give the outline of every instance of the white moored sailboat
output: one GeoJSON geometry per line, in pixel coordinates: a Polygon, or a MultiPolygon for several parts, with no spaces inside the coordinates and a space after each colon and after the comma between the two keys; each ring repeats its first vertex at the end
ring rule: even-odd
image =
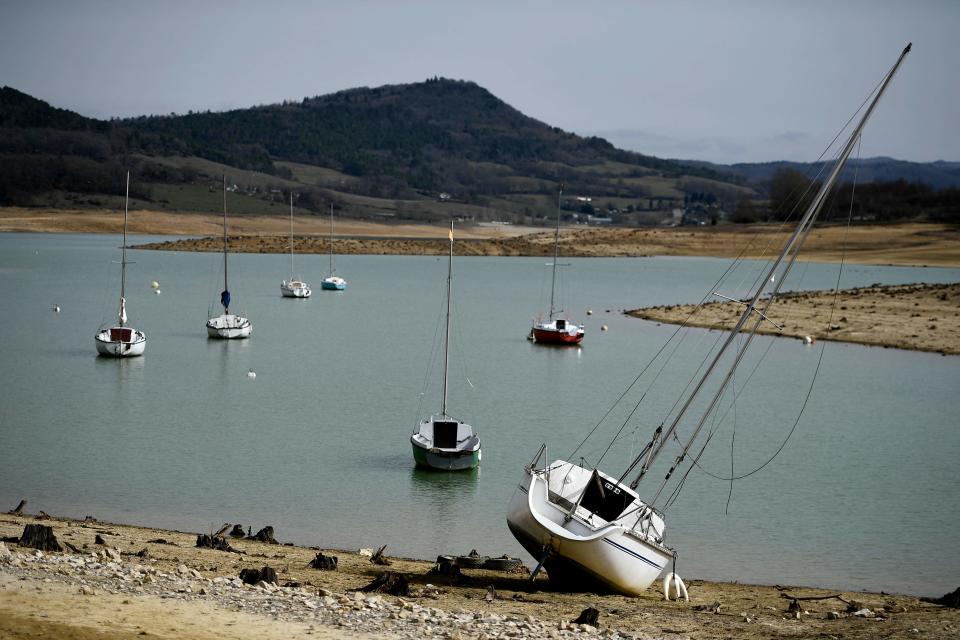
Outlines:
{"type": "Polygon", "coordinates": [[[208,336],[212,338],[230,339],[245,338],[250,336],[252,329],[252,325],[249,319],[237,314],[230,313],[231,294],[228,285],[228,249],[227,226],[226,193],[225,175],[223,185],[223,251],[224,287],[220,297],[220,302],[224,310],[223,314],[209,318],[206,324],[208,336]]]}
{"type": "Polygon", "coordinates": [[[579,345],[584,337],[584,328],[566,318],[558,318],[559,312],[555,307],[556,272],[558,264],[561,204],[563,188],[558,192],[557,223],[555,233],[554,254],[552,268],[551,289],[549,313],[547,319],[537,318],[534,322],[529,335],[533,341],[543,344],[568,345],[579,345]]]}
{"type": "MultiPolygon", "coordinates": [[[[673,475],[689,457],[696,463],[713,434],[714,425],[708,430],[698,451],[690,451],[707,421],[716,422],[721,398],[728,392],[734,399],[743,389],[730,383],[779,290],[838,176],[861,135],[867,121],[909,50],[909,44],[885,77],[868,108],[842,148],[828,178],[823,182],[783,249],[743,303],[745,309],[730,333],[719,343],[712,357],[702,362],[702,367],[653,433],[652,438],[619,476],[612,476],[595,469],[562,460],[548,461],[544,444],[526,469],[509,505],[506,520],[511,531],[525,549],[540,561],[533,575],[545,566],[552,581],[582,589],[595,586],[626,594],[638,594],[650,586],[675,555],[664,543],[665,525],[662,512],[657,509],[662,495],[668,502],[671,492],[663,493],[673,475]],[[667,443],[676,441],[681,449],[650,500],[642,501],[635,490],[667,443]],[[684,422],[686,436],[682,442],[676,429],[689,412],[691,420],[684,422]],[[627,484],[627,477],[636,472],[635,478],[627,484]],[[718,367],[725,354],[728,360],[718,367]]],[[[686,475],[680,474],[672,490],[674,497],[681,488],[686,475]]]]}
{"type": "Polygon", "coordinates": [[[307,298],[311,296],[312,292],[311,288],[299,278],[295,277],[294,264],[293,223],[293,194],[291,190],[290,197],[290,262],[291,276],[290,280],[283,280],[281,286],[281,292],[284,297],[299,298],[307,298]]]}
{"type": "Polygon", "coordinates": [[[125,288],[126,251],[126,240],[129,199],[129,172],[127,172],[126,181],[126,199],[125,203],[121,271],[121,285],[118,317],[119,321],[116,325],[100,329],[95,336],[95,344],[99,355],[114,357],[130,357],[143,355],[145,348],[145,336],[143,332],[127,326],[128,317],[126,311],[125,288]]]}
{"type": "Polygon", "coordinates": [[[331,202],[330,209],[330,226],[329,249],[329,263],[330,275],[322,280],[321,284],[322,290],[337,290],[341,291],[346,289],[347,285],[346,280],[336,274],[334,263],[334,251],[333,247],[334,243],[333,232],[333,205],[331,202]]]}
{"type": "Polygon", "coordinates": [[[479,465],[481,458],[481,444],[475,429],[470,425],[448,415],[446,410],[447,405],[450,319],[450,304],[452,283],[453,233],[452,222],[448,238],[450,243],[448,269],[446,306],[446,328],[444,342],[444,360],[442,404],[440,416],[432,416],[419,422],[411,438],[414,459],[418,467],[447,471],[472,469],[479,465]]]}

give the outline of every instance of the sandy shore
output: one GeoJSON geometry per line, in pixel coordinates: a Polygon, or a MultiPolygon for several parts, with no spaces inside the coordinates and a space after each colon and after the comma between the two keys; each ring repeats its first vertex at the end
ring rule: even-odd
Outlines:
{"type": "MultiPolygon", "coordinates": [[[[859,343],[867,345],[936,352],[955,355],[960,354],[960,284],[919,284],[896,286],[879,286],[839,291],[835,301],[833,291],[786,293],[772,304],[767,314],[782,330],[767,322],[760,324],[759,333],[859,343]]],[[[626,311],[628,315],[652,321],[717,329],[731,329],[743,311],[742,306],[733,302],[708,302],[697,310],[695,305],[679,305],[655,307],[626,311]]]]}
{"type": "Polygon", "coordinates": [[[708,582],[687,578],[691,602],[665,602],[658,587],[639,597],[554,592],[542,577],[531,584],[525,575],[466,569],[461,579],[427,574],[433,563],[392,557],[390,567],[379,567],[355,552],[323,550],[340,558],[337,571],[320,571],[307,566],[318,550],[227,537],[238,553],[196,548],[197,534],[88,521],[9,515],[0,516],[0,534],[9,541],[0,550],[0,638],[52,637],[84,640],[140,637],[180,638],[261,637],[266,639],[311,637],[482,638],[756,638],[891,637],[954,638],[960,630],[960,610],[940,607],[910,596],[708,582]],[[76,547],[77,552],[45,553],[17,546],[11,539],[20,536],[26,524],[50,525],[59,541],[76,547]],[[357,593],[385,568],[407,577],[412,589],[407,597],[357,593]],[[241,585],[238,575],[242,568],[260,568],[266,565],[276,569],[281,587],[241,585]],[[587,606],[599,609],[599,629],[570,624],[587,606]],[[783,593],[801,597],[839,595],[841,599],[804,600],[800,612],[791,611],[783,593]]]}
{"type": "MultiPolygon", "coordinates": [[[[788,234],[775,225],[627,229],[570,227],[562,231],[561,255],[589,257],[694,256],[763,258],[775,253],[788,234]]],[[[843,258],[853,263],[960,267],[960,229],[950,225],[909,223],[894,225],[837,226],[814,229],[807,241],[803,259],[833,262],[843,258]]],[[[445,225],[393,224],[337,219],[337,252],[351,254],[439,254],[445,252],[445,225]]],[[[551,230],[510,225],[463,225],[456,229],[459,255],[540,256],[552,254],[553,234],[551,230]]],[[[0,207],[0,232],[119,233],[120,224],[117,210],[61,210],[0,207]]],[[[150,245],[150,248],[192,251],[220,250],[215,238],[221,231],[221,218],[218,214],[179,213],[137,210],[129,221],[131,234],[203,236],[207,239],[150,245]]],[[[279,216],[237,215],[230,218],[231,246],[234,251],[271,253],[288,251],[288,220],[279,216]]],[[[328,220],[323,216],[296,216],[294,230],[297,236],[297,252],[327,253],[328,220]]]]}

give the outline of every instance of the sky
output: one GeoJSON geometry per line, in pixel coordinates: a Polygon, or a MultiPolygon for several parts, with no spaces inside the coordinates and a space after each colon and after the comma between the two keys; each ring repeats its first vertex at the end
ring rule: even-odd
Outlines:
{"type": "Polygon", "coordinates": [[[0,85],[10,86],[57,106],[98,118],[234,109],[324,94],[354,87],[417,82],[436,76],[474,81],[526,115],[577,134],[603,136],[617,146],[661,157],[723,162],[814,161],[912,40],[914,46],[863,136],[862,157],[888,156],[911,161],[960,160],[960,0],[728,1],[556,0],[375,0],[253,2],[244,0],[0,0],[0,85]]]}

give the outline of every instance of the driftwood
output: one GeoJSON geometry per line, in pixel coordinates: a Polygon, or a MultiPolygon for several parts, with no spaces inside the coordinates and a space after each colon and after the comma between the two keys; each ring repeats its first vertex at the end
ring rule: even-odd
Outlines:
{"type": "Polygon", "coordinates": [[[251,538],[261,542],[271,544],[279,544],[274,537],[274,530],[272,526],[265,526],[251,538]]]}
{"type": "Polygon", "coordinates": [[[27,499],[22,499],[16,507],[8,513],[14,515],[20,515],[23,509],[27,503],[27,499]]]}
{"type": "Polygon", "coordinates": [[[211,536],[207,534],[198,534],[195,546],[201,548],[211,548],[211,549],[237,553],[242,553],[232,547],[222,536],[211,536]]]}
{"type": "Polygon", "coordinates": [[[224,523],[220,529],[214,534],[215,537],[219,536],[221,537],[225,535],[227,531],[231,526],[230,523],[224,523]]]}
{"type": "Polygon", "coordinates": [[[582,611],[578,618],[572,622],[575,624],[585,624],[597,627],[600,613],[596,608],[588,607],[582,611]]]}
{"type": "Polygon", "coordinates": [[[370,562],[377,565],[390,565],[391,563],[384,555],[384,551],[387,545],[383,545],[370,557],[370,562]]]}
{"type": "Polygon", "coordinates": [[[326,556],[322,553],[318,552],[313,560],[309,564],[310,567],[321,570],[337,570],[338,564],[338,558],[335,556],[326,556]]]}
{"type": "Polygon", "coordinates": [[[241,524],[235,524],[229,534],[231,537],[238,538],[242,538],[246,535],[241,524]]]}
{"type": "Polygon", "coordinates": [[[275,570],[267,565],[259,569],[246,568],[241,570],[239,576],[242,581],[246,584],[255,585],[261,582],[279,584],[277,575],[275,570]]]}
{"type": "Polygon", "coordinates": [[[44,551],[62,552],[63,548],[58,541],[51,526],[36,524],[27,524],[17,543],[22,547],[26,547],[38,549],[44,551]]]}
{"type": "Polygon", "coordinates": [[[376,577],[371,583],[357,590],[365,592],[370,592],[385,593],[396,596],[409,596],[410,592],[408,581],[403,575],[391,572],[383,572],[376,577]]]}

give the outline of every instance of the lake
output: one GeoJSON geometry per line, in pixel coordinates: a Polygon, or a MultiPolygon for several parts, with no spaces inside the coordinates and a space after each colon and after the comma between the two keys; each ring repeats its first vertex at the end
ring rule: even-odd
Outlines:
{"type": "MultiPolygon", "coordinates": [[[[203,326],[222,289],[221,255],[131,250],[126,285],[130,323],[148,335],[145,357],[120,361],[95,357],[94,332],[115,316],[119,295],[118,236],[0,233],[0,297],[2,304],[0,383],[0,510],[28,497],[28,510],[208,533],[228,521],[257,529],[270,523],[281,541],[348,549],[386,545],[389,554],[428,558],[443,554],[525,555],[507,530],[504,511],[524,466],[544,441],[553,457],[567,457],[676,329],[622,316],[621,309],[700,300],[729,262],[699,258],[563,259],[560,304],[587,327],[583,348],[548,348],[525,340],[532,319],[549,305],[550,270],[543,258],[455,258],[448,409],[479,429],[484,462],[476,473],[442,474],[414,471],[409,437],[419,419],[439,410],[446,258],[404,256],[340,256],[336,267],[349,283],[347,292],[320,291],[328,256],[296,256],[298,273],[315,287],[311,300],[281,299],[279,282],[289,276],[289,255],[231,255],[233,307],[253,320],[253,336],[247,341],[209,341],[203,326]]],[[[955,588],[960,570],[958,481],[960,357],[861,346],[758,337],[753,352],[766,356],[723,424],[667,513],[667,543],[679,551],[678,572],[686,577],[940,595],[955,588]],[[782,451],[762,471],[734,483],[710,477],[749,471],[771,457],[786,438],[782,451]],[[788,439],[812,380],[810,400],[788,439]]],[[[678,373],[665,373],[604,460],[604,469],[618,473],[647,439],[720,332],[689,330],[690,351],[673,356],[678,373]]],[[[840,286],[960,281],[960,269],[845,265],[840,286]]],[[[644,388],[638,387],[577,454],[595,462],[644,388]]],[[[828,289],[837,279],[837,265],[797,264],[787,288],[828,289]]],[[[642,497],[656,490],[659,472],[639,486],[642,497]]],[[[746,382],[751,363],[736,384],[746,382]]]]}

